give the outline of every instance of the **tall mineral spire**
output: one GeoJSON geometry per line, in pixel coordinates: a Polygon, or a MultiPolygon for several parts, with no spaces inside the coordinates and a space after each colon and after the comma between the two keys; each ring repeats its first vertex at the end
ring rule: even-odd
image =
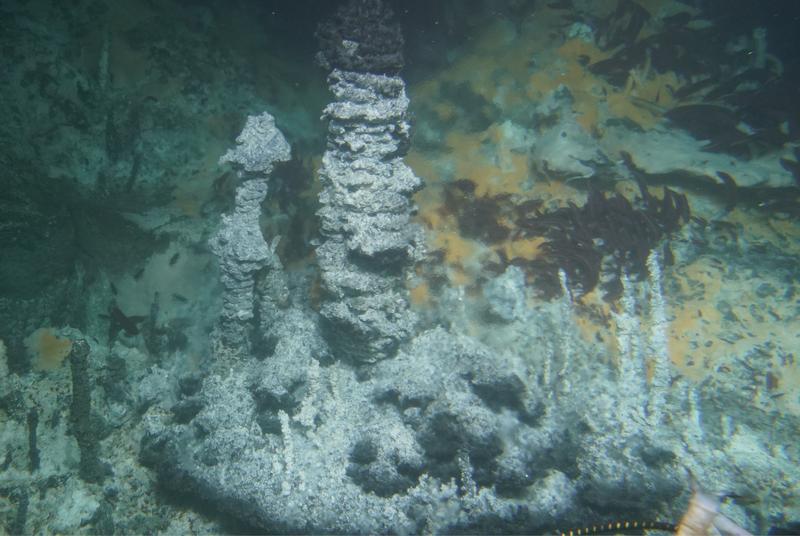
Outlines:
{"type": "Polygon", "coordinates": [[[261,205],[267,194],[269,177],[276,163],[290,160],[291,149],[283,135],[276,127],[274,118],[266,111],[259,115],[249,116],[242,132],[237,139],[237,145],[220,158],[220,163],[232,163],[236,168],[241,182],[236,190],[235,207],[232,213],[223,215],[219,229],[209,242],[212,251],[219,259],[220,275],[223,291],[223,305],[217,333],[224,346],[246,352],[250,347],[248,333],[253,327],[256,274],[262,269],[283,270],[275,251],[276,241],[271,245],[264,240],[259,223],[261,205]]]}
{"type": "Polygon", "coordinates": [[[318,56],[321,65],[331,71],[327,82],[336,99],[324,109],[324,118],[328,119],[328,143],[320,172],[323,189],[320,195],[321,208],[319,214],[324,242],[316,249],[327,299],[321,310],[329,341],[342,355],[359,362],[371,362],[391,356],[400,344],[412,335],[415,318],[408,305],[408,294],[404,285],[406,273],[421,254],[421,230],[410,222],[411,196],[422,187],[421,181],[402,160],[409,144],[410,125],[407,120],[408,101],[404,82],[397,74],[403,65],[402,50],[403,41],[399,26],[393,22],[391,10],[380,0],[353,0],[341,8],[332,20],[320,26],[317,34],[322,48],[318,56]]]}

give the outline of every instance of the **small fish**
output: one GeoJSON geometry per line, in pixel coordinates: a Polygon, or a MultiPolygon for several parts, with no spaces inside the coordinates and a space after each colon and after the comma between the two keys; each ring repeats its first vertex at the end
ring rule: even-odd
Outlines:
{"type": "Polygon", "coordinates": [[[142,267],[134,273],[133,278],[138,281],[142,276],[144,272],[144,267],[142,267]]]}
{"type": "Polygon", "coordinates": [[[180,254],[181,253],[177,252],[170,258],[169,262],[169,266],[173,266],[178,260],[180,256],[180,254]]]}
{"type": "Polygon", "coordinates": [[[99,315],[110,320],[109,331],[109,339],[114,339],[120,330],[124,331],[127,335],[131,336],[139,334],[139,324],[145,320],[146,316],[127,316],[121,311],[117,305],[113,304],[108,308],[108,315],[99,315]]]}

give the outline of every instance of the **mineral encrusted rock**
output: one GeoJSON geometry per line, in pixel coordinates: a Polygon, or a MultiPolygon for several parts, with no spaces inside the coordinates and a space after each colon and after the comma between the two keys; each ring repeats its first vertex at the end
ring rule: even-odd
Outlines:
{"type": "Polygon", "coordinates": [[[245,126],[241,134],[236,138],[237,146],[229,150],[220,158],[219,163],[223,164],[228,162],[240,166],[245,172],[259,174],[265,178],[270,174],[275,163],[289,160],[291,156],[291,149],[283,135],[276,127],[274,118],[266,111],[256,116],[248,116],[245,126]]]}
{"type": "Polygon", "coordinates": [[[339,11],[334,21],[321,27],[318,33],[323,49],[319,56],[323,66],[333,69],[328,78],[329,87],[336,99],[324,109],[324,118],[329,120],[328,148],[324,155],[320,176],[322,184],[320,218],[324,243],[316,250],[327,298],[321,309],[327,339],[340,356],[359,362],[372,362],[392,356],[400,345],[413,334],[415,318],[409,307],[404,281],[407,271],[421,255],[421,231],[410,223],[411,195],[422,187],[421,180],[401,161],[408,148],[410,127],[406,117],[408,104],[403,79],[389,74],[402,68],[402,39],[397,26],[390,23],[391,14],[381,1],[354,1],[339,11]]]}
{"type": "Polygon", "coordinates": [[[532,520],[569,510],[573,502],[570,482],[563,476],[551,484],[549,478],[536,480],[536,494],[499,496],[494,487],[520,493],[533,483],[531,475],[543,453],[514,446],[525,434],[534,435],[537,445],[549,445],[548,431],[540,433],[526,424],[538,410],[538,393],[528,389],[506,360],[499,370],[488,349],[474,341],[438,329],[419,336],[393,358],[373,365],[374,377],[361,381],[348,363],[339,361],[320,368],[310,357],[324,351],[313,321],[294,307],[272,326],[277,341],[275,354],[266,360],[242,360],[225,375],[215,373],[205,378],[198,393],[188,393],[170,410],[154,409],[143,416],[142,460],[157,472],[167,489],[190,491],[262,531],[311,534],[444,533],[479,522],[506,523],[515,518],[533,533],[532,520]],[[483,398],[508,409],[502,427],[483,398]],[[504,426],[513,437],[506,446],[501,431],[504,426]],[[424,409],[414,406],[420,399],[426,402],[424,409]],[[196,409],[187,415],[186,406],[196,409]]]}
{"type": "Polygon", "coordinates": [[[248,331],[252,328],[251,321],[254,316],[254,289],[257,273],[264,268],[282,272],[280,260],[275,253],[276,241],[269,245],[263,238],[259,224],[262,202],[267,195],[268,187],[267,177],[271,172],[275,162],[285,161],[290,159],[290,146],[276,126],[272,116],[265,112],[260,115],[248,117],[245,127],[237,140],[237,147],[228,151],[220,160],[220,164],[229,162],[240,168],[239,176],[244,179],[236,191],[234,212],[222,216],[220,227],[209,243],[213,252],[219,259],[220,275],[223,291],[223,305],[218,331],[221,341],[226,347],[249,348],[248,331]]]}

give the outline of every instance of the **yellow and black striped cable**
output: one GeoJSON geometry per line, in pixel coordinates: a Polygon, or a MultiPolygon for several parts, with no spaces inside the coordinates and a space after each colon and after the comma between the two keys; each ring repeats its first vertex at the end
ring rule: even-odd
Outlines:
{"type": "Polygon", "coordinates": [[[615,521],[605,523],[558,531],[559,536],[587,536],[598,535],[621,534],[643,534],[647,531],[662,531],[674,533],[676,529],[675,525],[667,522],[649,521],[615,521]]]}

